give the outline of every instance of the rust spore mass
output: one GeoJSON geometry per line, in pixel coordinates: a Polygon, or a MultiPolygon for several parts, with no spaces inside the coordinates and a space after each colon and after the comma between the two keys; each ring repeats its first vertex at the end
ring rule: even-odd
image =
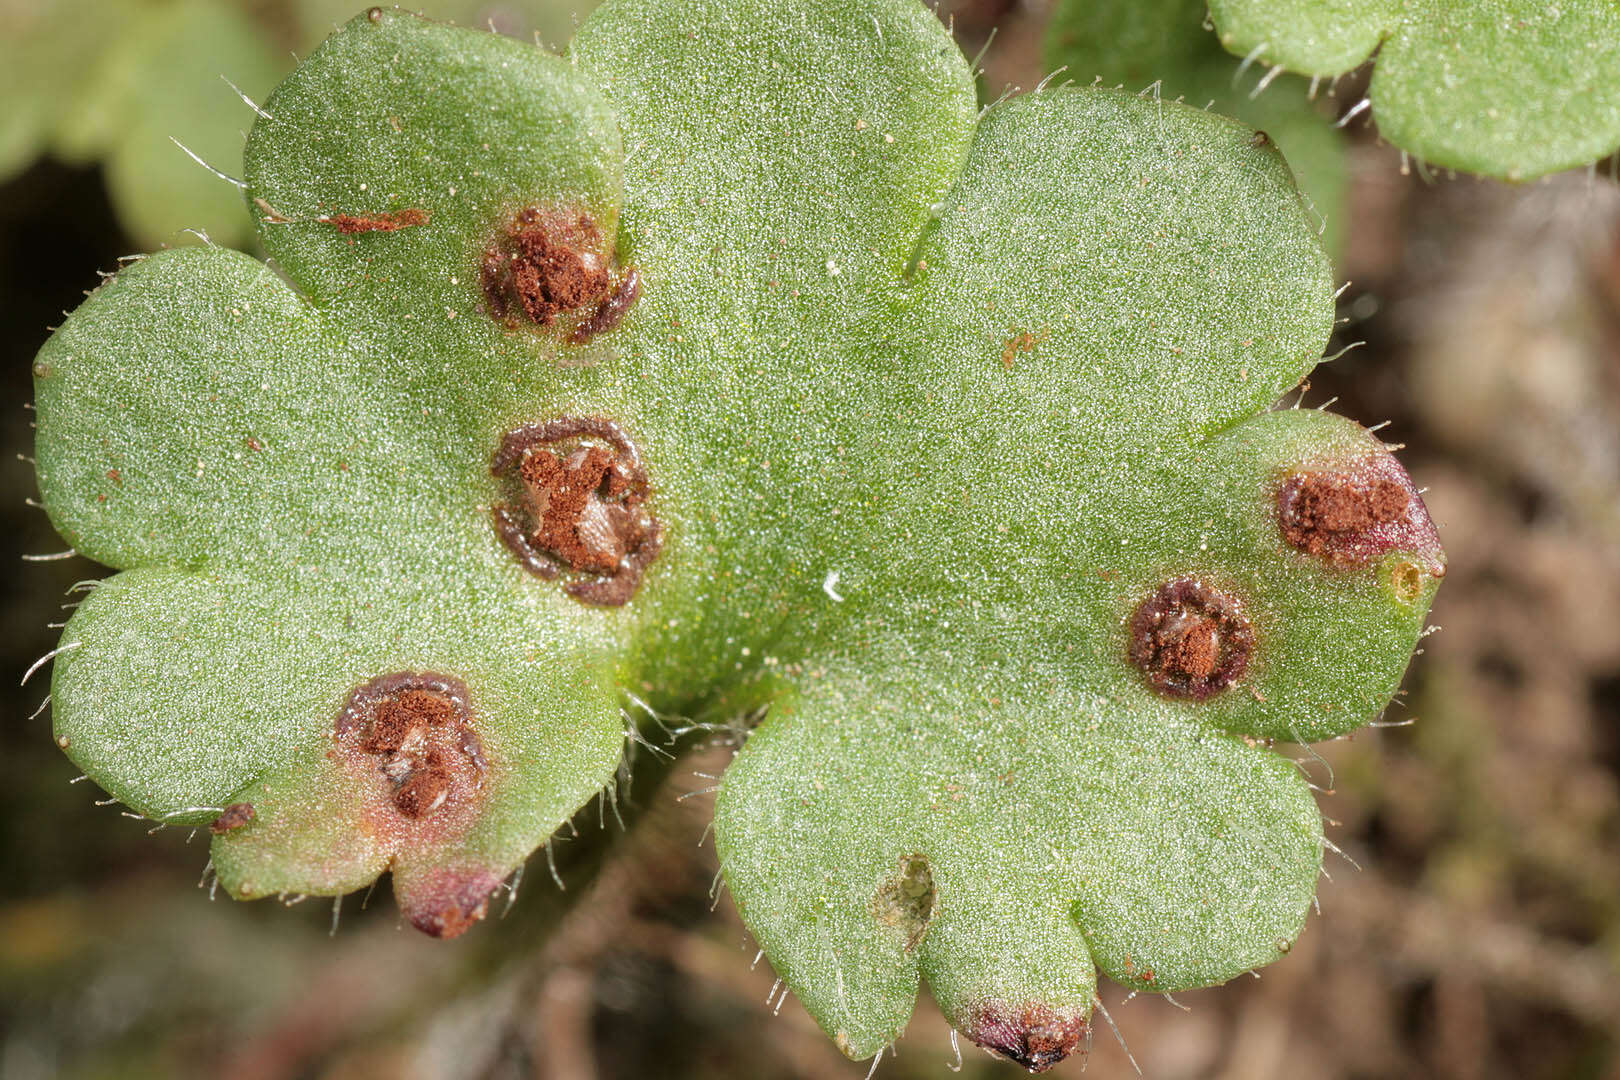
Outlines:
{"type": "Polygon", "coordinates": [[[247,802],[238,802],[226,806],[221,813],[210,825],[210,832],[216,835],[228,832],[246,825],[256,818],[256,811],[252,804],[247,802]]]}
{"type": "Polygon", "coordinates": [[[415,767],[408,772],[396,791],[394,802],[400,812],[409,818],[422,818],[438,809],[447,799],[452,781],[450,766],[441,750],[431,750],[421,755],[415,767]]]}
{"type": "Polygon", "coordinates": [[[429,223],[428,211],[418,208],[410,208],[400,211],[372,215],[340,214],[325,215],[317,220],[335,227],[340,234],[351,235],[372,232],[394,232],[405,228],[421,226],[429,223]]]}
{"type": "Polygon", "coordinates": [[[602,237],[592,217],[581,214],[571,222],[546,222],[537,211],[528,210],[519,216],[518,223],[510,234],[513,250],[508,264],[511,287],[527,316],[541,325],[550,325],[558,314],[603,301],[611,288],[611,276],[601,253],[602,237]]]}
{"type": "Polygon", "coordinates": [[[1256,641],[1253,630],[1238,599],[1193,577],[1179,577],[1166,583],[1139,606],[1130,623],[1129,659],[1143,671],[1152,687],[1170,696],[1203,700],[1235,683],[1244,675],[1256,641]]]}
{"type": "Polygon", "coordinates": [[[614,470],[612,454],[598,446],[580,446],[565,460],[550,452],[531,453],[523,460],[519,471],[529,497],[529,506],[537,521],[532,536],[538,546],[557,555],[573,569],[598,573],[613,573],[624,550],[620,533],[608,520],[610,500],[622,492],[626,479],[614,470]]]}
{"type": "Polygon", "coordinates": [[[1294,469],[1278,480],[1275,497],[1280,538],[1285,544],[1332,567],[1349,570],[1369,566],[1393,551],[1405,554],[1411,571],[1389,585],[1397,600],[1409,603],[1422,593],[1428,580],[1445,576],[1445,557],[1437,530],[1410,475],[1388,450],[1380,450],[1294,469]]]}
{"type": "Polygon", "coordinates": [[[472,721],[467,687],[459,680],[441,674],[404,672],[375,678],[355,690],[336,725],[337,738],[357,753],[377,759],[376,769],[393,785],[392,803],[401,816],[418,821],[441,809],[458,790],[477,787],[486,766],[472,721]]]}
{"type": "Polygon", "coordinates": [[[1216,620],[1194,618],[1177,633],[1168,635],[1162,646],[1162,661],[1165,667],[1186,678],[1206,680],[1218,669],[1220,661],[1220,626],[1216,620]]]}
{"type": "Polygon", "coordinates": [[[359,746],[364,752],[374,754],[393,754],[399,752],[408,740],[424,729],[445,726],[455,718],[455,706],[449,698],[422,689],[409,689],[377,702],[369,731],[359,746]]]}
{"type": "Polygon", "coordinates": [[[1410,500],[1408,493],[1393,479],[1383,476],[1362,476],[1352,473],[1312,473],[1290,478],[1279,497],[1279,515],[1284,536],[1289,544],[1314,555],[1327,554],[1339,546],[1335,542],[1397,521],[1405,516],[1410,500]]]}
{"type": "Polygon", "coordinates": [[[961,1030],[970,1040],[992,1053],[1017,1063],[1031,1073],[1044,1072],[1081,1049],[1089,1034],[1089,1023],[1085,1013],[1077,1009],[1056,1008],[1041,1004],[1011,1005],[1000,1002],[986,1002],[975,1009],[961,1030]]]}
{"type": "Polygon", "coordinates": [[[604,236],[595,218],[583,211],[550,211],[532,207],[521,210],[486,249],[481,265],[481,282],[489,315],[515,324],[520,318],[547,329],[564,317],[578,318],[566,340],[579,345],[618,323],[640,295],[640,276],[633,268],[616,278],[604,236]]]}
{"type": "Polygon", "coordinates": [[[652,488],[638,451],[617,423],[602,417],[563,418],[509,432],[494,457],[490,471],[499,478],[514,474],[522,488],[519,508],[497,505],[493,511],[498,534],[528,571],[549,581],[568,571],[577,576],[564,587],[571,596],[594,606],[620,606],[632,599],[644,571],[661,549],[662,527],[645,505],[652,488]]]}

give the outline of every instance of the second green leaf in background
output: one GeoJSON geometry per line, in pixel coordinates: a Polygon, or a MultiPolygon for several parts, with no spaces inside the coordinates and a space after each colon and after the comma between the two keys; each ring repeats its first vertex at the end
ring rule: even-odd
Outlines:
{"type": "Polygon", "coordinates": [[[1100,79],[1102,83],[1139,91],[1157,82],[1159,95],[1235,117],[1267,134],[1279,146],[1324,227],[1324,245],[1335,257],[1343,248],[1347,191],[1345,140],[1322,107],[1308,97],[1304,81],[1291,75],[1267,80],[1264,68],[1240,71],[1238,62],[1223,50],[1207,26],[1204,0],[1060,0],[1053,14],[1045,48],[1048,68],[1066,68],[1064,76],[1081,85],[1100,79]]]}
{"type": "Polygon", "coordinates": [[[1595,162],[1620,148],[1620,3],[1610,0],[1321,0],[1210,0],[1210,17],[1223,45],[1234,54],[1310,76],[1337,77],[1378,55],[1367,99],[1380,136],[1426,163],[1517,181],[1595,162]]]}
{"type": "Polygon", "coordinates": [[[181,230],[193,228],[227,244],[245,244],[250,236],[242,223],[241,193],[234,185],[200,166],[175,144],[176,139],[216,169],[232,176],[240,174],[243,133],[255,117],[222,76],[249,95],[264,96],[292,62],[239,5],[207,0],[107,3],[54,0],[27,11],[11,11],[0,17],[0,27],[21,60],[0,76],[0,178],[10,177],[47,152],[73,165],[102,164],[109,196],[126,231],[140,244],[154,246],[184,242],[181,230]]]}
{"type": "MultiPolygon", "coordinates": [[[[359,0],[268,0],[250,5],[230,0],[36,0],[0,6],[0,39],[11,48],[0,70],[0,183],[13,177],[47,154],[76,166],[101,165],[109,199],[123,228],[139,248],[155,248],[197,241],[199,233],[225,246],[244,247],[253,243],[240,189],[191,158],[177,142],[226,177],[241,177],[243,138],[256,116],[232,87],[259,103],[299,59],[364,7],[359,0]]],[[[413,8],[432,18],[553,45],[571,36],[573,26],[596,0],[435,0],[413,8]]]]}

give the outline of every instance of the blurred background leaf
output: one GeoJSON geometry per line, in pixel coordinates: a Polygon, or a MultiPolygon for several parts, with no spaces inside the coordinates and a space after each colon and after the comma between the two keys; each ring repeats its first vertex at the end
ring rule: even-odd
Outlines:
{"type": "MultiPolygon", "coordinates": [[[[254,116],[237,91],[255,103],[263,100],[297,60],[361,8],[355,0],[0,0],[0,40],[7,42],[8,61],[0,66],[0,182],[14,177],[43,155],[77,166],[100,165],[118,220],[140,250],[200,240],[199,232],[229,247],[251,245],[252,232],[239,189],[195,161],[175,141],[227,177],[241,177],[241,144],[254,116]]],[[[557,0],[442,0],[424,9],[433,17],[469,26],[491,26],[503,33],[560,48],[594,3],[557,0]]]]}

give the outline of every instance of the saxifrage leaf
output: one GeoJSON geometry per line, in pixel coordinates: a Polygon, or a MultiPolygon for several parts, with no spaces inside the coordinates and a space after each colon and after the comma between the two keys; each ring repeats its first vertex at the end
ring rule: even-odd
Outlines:
{"type": "Polygon", "coordinates": [[[1269,406],[1313,365],[1332,325],[1332,272],[1284,160],[1248,127],[1166,100],[1096,89],[1051,89],[978,114],[967,66],[932,13],[910,0],[618,1],[596,12],[564,61],[514,42],[375,9],[343,29],[271,97],[245,151],[251,208],[280,275],[216,248],[158,255],[124,269],[72,316],[39,356],[40,474],[49,512],[76,546],[124,571],[95,591],[67,627],[53,681],[60,741],[95,779],[146,815],[213,825],[215,866],[234,895],[347,891],[389,867],[412,921],[438,935],[465,930],[494,886],[616,769],[623,706],[715,724],[764,715],[723,780],[716,813],[722,867],[744,917],[789,985],[850,1055],[868,1056],[900,1034],[921,978],[970,1038],[1034,1068],[1079,1045],[1099,970],[1142,991],[1205,985],[1274,959],[1299,933],[1320,866],[1321,820],[1303,778],[1269,743],[1350,731],[1389,700],[1445,565],[1421,500],[1386,448],[1348,420],[1269,406]]]}

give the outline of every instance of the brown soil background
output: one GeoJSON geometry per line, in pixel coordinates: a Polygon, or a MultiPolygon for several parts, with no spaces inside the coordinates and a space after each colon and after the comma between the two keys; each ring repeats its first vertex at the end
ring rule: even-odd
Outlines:
{"type": "MultiPolygon", "coordinates": [[[[1148,1078],[1620,1077],[1620,187],[1576,173],[1527,186],[1402,174],[1399,156],[1357,125],[1341,342],[1367,342],[1314,374],[1304,399],[1389,428],[1439,525],[1452,562],[1426,642],[1388,719],[1410,725],[1367,730],[1319,749],[1334,769],[1330,835],[1361,867],[1331,856],[1316,916],[1293,954],[1250,979],[1166,1001],[1103,996],[1148,1078]]],[[[712,845],[702,844],[710,796],[676,800],[724,765],[723,749],[683,764],[669,787],[640,795],[648,812],[556,936],[541,931],[557,892],[538,856],[511,912],[448,946],[401,927],[385,890],[367,911],[349,898],[334,938],[328,902],[238,904],[195,889],[207,840],[120,817],[54,748],[41,704],[46,679],[15,690],[24,668],[54,645],[64,589],[101,571],[81,560],[21,564],[19,556],[62,549],[32,497],[29,364],[49,325],[130,248],[110,214],[96,173],[43,162],[0,190],[0,341],[6,351],[2,563],[4,723],[0,723],[0,1077],[434,1078],[859,1078],[794,1001],[767,1006],[773,979],[724,896],[711,911],[712,845]]],[[[1038,81],[1043,4],[1005,7],[985,82],[989,93],[1038,81]]],[[[942,1077],[955,1061],[946,1028],[927,999],[879,1078],[942,1077]]],[[[1135,1075],[1105,1025],[1095,1034],[1089,1076],[1135,1075]]],[[[593,806],[558,852],[566,873],[599,829],[593,806]]],[[[1012,1078],[1022,1072],[966,1046],[963,1076],[1012,1078]]],[[[984,29],[967,11],[959,28],[971,55],[984,29]]],[[[1079,1076],[1076,1060],[1051,1075],[1079,1076]]]]}

